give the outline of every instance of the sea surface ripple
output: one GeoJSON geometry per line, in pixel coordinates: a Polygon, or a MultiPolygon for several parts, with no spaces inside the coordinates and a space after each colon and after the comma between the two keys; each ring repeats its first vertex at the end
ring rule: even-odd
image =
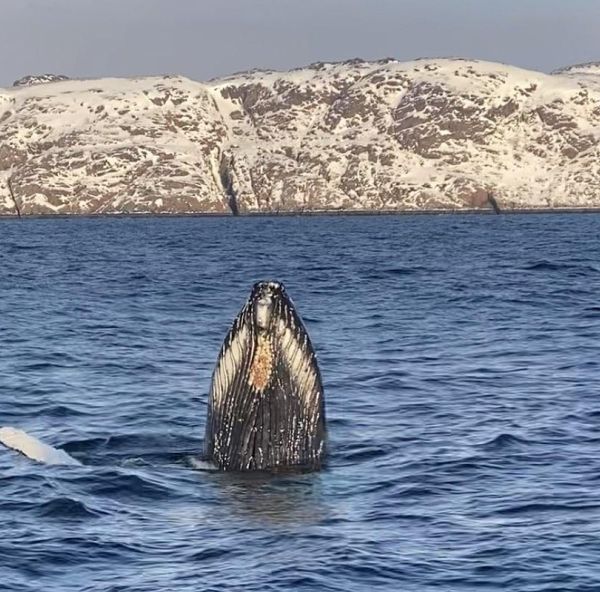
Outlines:
{"type": "Polygon", "coordinates": [[[520,592],[600,591],[600,215],[451,216],[354,217],[25,219],[0,221],[0,425],[14,425],[66,450],[84,464],[80,467],[43,466],[0,447],[0,573],[2,590],[24,592],[112,591],[325,591],[408,590],[415,591],[512,590],[520,592]],[[190,460],[201,450],[208,388],[220,343],[255,280],[273,278],[285,282],[308,328],[318,353],[326,391],[331,453],[328,466],[322,473],[271,477],[200,470],[190,460]]]}

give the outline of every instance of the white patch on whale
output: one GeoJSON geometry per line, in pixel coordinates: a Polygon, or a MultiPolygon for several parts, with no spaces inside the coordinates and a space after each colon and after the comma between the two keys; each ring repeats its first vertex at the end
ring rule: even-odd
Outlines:
{"type": "Polygon", "coordinates": [[[241,324],[238,328],[231,333],[231,341],[223,349],[214,372],[214,376],[213,380],[214,388],[213,393],[215,405],[219,406],[221,403],[221,399],[229,390],[232,382],[239,371],[247,356],[247,351],[250,341],[250,337],[248,328],[245,324],[241,324]]]}
{"type": "Polygon", "coordinates": [[[308,346],[307,336],[305,332],[300,333],[294,328],[293,316],[287,324],[283,319],[279,321],[279,330],[281,351],[285,362],[294,381],[294,385],[300,398],[304,401],[305,407],[310,409],[319,393],[318,384],[317,367],[314,361],[314,355],[308,346]]]}

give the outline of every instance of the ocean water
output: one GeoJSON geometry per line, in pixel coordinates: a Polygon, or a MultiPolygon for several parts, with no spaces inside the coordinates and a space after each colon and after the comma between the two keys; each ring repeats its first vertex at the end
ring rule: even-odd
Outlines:
{"type": "Polygon", "coordinates": [[[15,425],[80,459],[82,467],[43,466],[0,447],[0,588],[4,591],[311,591],[600,591],[600,215],[427,216],[394,217],[33,219],[0,221],[0,425],[15,425]],[[219,347],[230,324],[257,279],[284,281],[316,345],[325,386],[330,443],[329,465],[321,473],[278,476],[227,474],[195,467],[191,459],[201,450],[208,386],[219,347]]]}

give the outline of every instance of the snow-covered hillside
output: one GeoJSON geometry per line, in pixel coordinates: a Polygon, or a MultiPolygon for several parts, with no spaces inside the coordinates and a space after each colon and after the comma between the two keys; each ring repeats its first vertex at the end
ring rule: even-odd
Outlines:
{"type": "Polygon", "coordinates": [[[488,190],[503,208],[600,207],[600,64],[571,66],[549,75],[493,63],[455,59],[404,61],[321,63],[289,72],[253,71],[201,84],[178,76],[127,79],[61,80],[0,90],[0,214],[44,214],[48,213],[201,212],[212,213],[286,211],[455,209],[488,208],[488,190]]]}

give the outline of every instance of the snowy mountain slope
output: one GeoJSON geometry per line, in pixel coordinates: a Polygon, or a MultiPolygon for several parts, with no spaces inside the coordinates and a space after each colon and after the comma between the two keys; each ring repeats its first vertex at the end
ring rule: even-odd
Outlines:
{"type": "Polygon", "coordinates": [[[226,131],[211,94],[200,84],[176,77],[151,79],[74,81],[51,83],[3,92],[0,101],[0,172],[12,180],[12,186],[23,213],[80,213],[169,211],[203,209],[227,211],[220,184],[213,173],[214,154],[226,140],[226,131]]]}
{"type": "Polygon", "coordinates": [[[492,63],[457,59],[430,59],[403,63],[392,60],[319,64],[288,72],[254,71],[200,84],[178,76],[126,79],[66,80],[0,90],[0,214],[15,214],[17,204],[22,213],[206,212],[210,213],[283,211],[456,209],[488,207],[487,192],[491,190],[503,208],[600,207],[600,64],[571,66],[549,75],[492,63]]]}

